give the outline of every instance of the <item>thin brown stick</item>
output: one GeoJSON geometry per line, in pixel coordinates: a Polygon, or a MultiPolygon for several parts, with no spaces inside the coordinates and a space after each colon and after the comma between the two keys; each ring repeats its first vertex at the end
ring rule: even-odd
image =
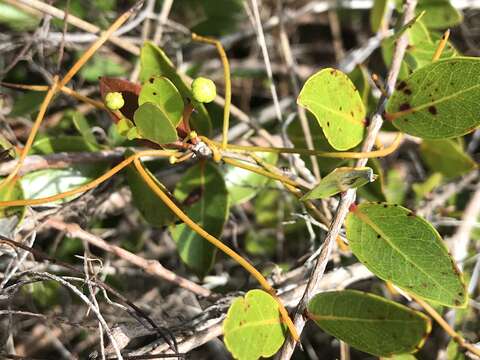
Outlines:
{"type": "Polygon", "coordinates": [[[111,245],[101,238],[93,234],[82,229],[78,224],[70,223],[66,223],[62,221],[50,218],[46,224],[58,230],[66,232],[71,236],[84,240],[93,245],[117,256],[143,269],[148,273],[155,276],[168,281],[188,290],[202,297],[208,297],[212,295],[211,291],[189,280],[178,275],[162,266],[157,260],[147,260],[120,247],[115,245],[111,245]]]}
{"type": "MultiPolygon", "coordinates": [[[[356,189],[349,189],[341,198],[328,233],[304,294],[297,307],[294,321],[298,332],[301,333],[305,325],[306,321],[303,316],[303,312],[308,302],[319,290],[318,285],[323,275],[331,253],[333,246],[343,224],[350,207],[354,202],[356,197],[356,189]]],[[[397,41],[394,53],[392,65],[389,72],[387,82],[387,96],[382,96],[379,101],[377,109],[372,118],[372,121],[368,129],[367,135],[362,147],[362,152],[370,152],[373,147],[379,131],[383,123],[382,115],[384,111],[388,98],[393,92],[400,68],[408,43],[408,38],[405,33],[397,41]]],[[[416,0],[405,0],[404,5],[404,17],[402,23],[407,24],[414,16],[414,12],[417,2],[416,0]]],[[[282,348],[280,358],[282,360],[286,360],[290,359],[295,348],[295,342],[289,337],[282,348]]],[[[356,166],[361,167],[366,165],[368,159],[363,158],[358,160],[356,166]]]]}

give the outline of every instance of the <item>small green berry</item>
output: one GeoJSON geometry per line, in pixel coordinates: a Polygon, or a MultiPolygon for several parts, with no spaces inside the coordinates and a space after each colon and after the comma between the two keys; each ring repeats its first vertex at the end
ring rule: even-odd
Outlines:
{"type": "Polygon", "coordinates": [[[106,106],[111,110],[115,111],[120,109],[124,106],[125,102],[123,97],[121,93],[119,92],[110,92],[106,94],[105,100],[106,106]]]}
{"type": "Polygon", "coordinates": [[[209,79],[202,77],[197,77],[192,83],[192,91],[194,99],[199,102],[206,103],[210,103],[215,99],[216,95],[216,87],[213,81],[209,79]]]}

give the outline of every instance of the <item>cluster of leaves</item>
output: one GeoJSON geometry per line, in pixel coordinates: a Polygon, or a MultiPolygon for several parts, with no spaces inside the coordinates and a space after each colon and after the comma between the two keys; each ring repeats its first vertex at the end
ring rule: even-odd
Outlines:
{"type": "MultiPolygon", "coordinates": [[[[461,137],[479,126],[480,59],[460,56],[449,42],[439,61],[432,61],[440,36],[433,30],[457,24],[462,18],[447,1],[419,1],[419,14],[425,13],[384,41],[381,49],[387,67],[391,64],[394,42],[406,32],[410,42],[395,90],[387,105],[385,117],[393,129],[422,139],[420,154],[434,175],[423,184],[417,184],[415,191],[421,199],[444,179],[450,179],[476,168],[476,163],[463,151],[461,137]]],[[[321,161],[322,180],[299,200],[306,201],[328,198],[351,188],[358,188],[364,198],[375,202],[364,202],[352,208],[346,222],[346,234],[352,253],[378,278],[396,285],[399,289],[435,304],[450,307],[465,307],[468,299],[464,279],[435,228],[412,211],[402,206],[401,196],[387,194],[383,188],[383,173],[377,161],[370,161],[368,168],[353,168],[349,161],[329,159],[321,161]]],[[[141,50],[141,85],[105,76],[99,81],[103,98],[110,92],[121,92],[125,102],[118,112],[110,114],[115,123],[111,128],[108,146],[98,143],[86,118],[76,111],[64,115],[79,134],[74,136],[46,136],[36,141],[31,152],[35,154],[48,154],[60,152],[97,151],[103,148],[138,143],[157,148],[188,140],[191,130],[208,137],[214,132],[213,110],[194,100],[192,92],[163,50],[148,42],[141,50]]],[[[309,301],[307,314],[322,330],[367,353],[383,356],[413,352],[421,348],[431,329],[430,318],[399,303],[371,294],[350,290],[320,293],[309,301]]],[[[348,75],[332,68],[322,69],[306,81],[298,97],[298,104],[309,111],[315,149],[321,151],[355,150],[364,139],[368,125],[367,113],[371,112],[371,94],[364,70],[360,67],[348,75]]],[[[217,238],[221,235],[231,207],[254,199],[258,208],[267,207],[267,214],[276,204],[269,192],[260,192],[269,180],[245,170],[203,159],[188,168],[177,183],[171,196],[196,223],[217,238]]],[[[262,290],[251,290],[245,296],[233,301],[223,326],[225,344],[236,359],[251,359],[272,356],[282,345],[286,336],[286,328],[274,298],[262,290]]],[[[135,206],[152,227],[168,227],[182,261],[201,279],[209,273],[215,261],[217,249],[184,224],[177,224],[174,216],[145,183],[131,164],[125,171],[135,206]]],[[[40,198],[70,190],[94,179],[106,170],[106,165],[80,165],[65,169],[48,169],[30,173],[10,187],[1,188],[1,201],[40,198]]],[[[2,209],[0,226],[9,237],[24,216],[25,207],[2,209]]],[[[377,30],[389,2],[376,0],[372,15],[372,27],[377,30]]],[[[298,122],[293,122],[287,131],[296,148],[306,147],[298,122]]],[[[250,252],[266,254],[271,246],[258,246],[260,236],[256,236],[250,252]]],[[[10,115],[26,114],[34,111],[35,106],[25,110],[20,100],[10,115]]],[[[205,8],[209,21],[216,21],[219,9],[205,8]]],[[[273,154],[262,157],[267,163],[276,164],[279,158],[273,154]]],[[[84,78],[91,78],[91,74],[83,73],[84,78]]],[[[133,153],[128,149],[126,157],[133,153]]]]}

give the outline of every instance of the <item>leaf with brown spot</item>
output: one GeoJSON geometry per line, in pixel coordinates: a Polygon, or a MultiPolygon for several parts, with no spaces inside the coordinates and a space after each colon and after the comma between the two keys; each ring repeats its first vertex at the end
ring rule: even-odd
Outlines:
{"type": "Polygon", "coordinates": [[[417,70],[404,80],[411,93],[396,91],[389,100],[386,109],[386,117],[393,121],[393,125],[405,133],[427,139],[443,139],[456,137],[466,134],[480,125],[480,58],[458,57],[453,59],[440,60],[417,70]]]}

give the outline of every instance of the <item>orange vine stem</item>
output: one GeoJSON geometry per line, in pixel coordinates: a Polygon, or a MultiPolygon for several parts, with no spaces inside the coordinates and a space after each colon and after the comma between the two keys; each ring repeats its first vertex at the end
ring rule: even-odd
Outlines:
{"type": "Polygon", "coordinates": [[[447,29],[440,40],[439,44],[432,58],[432,62],[434,62],[438,60],[443,52],[444,49],[448,41],[450,33],[450,29],[447,29]]]}
{"type": "Polygon", "coordinates": [[[54,78],[53,84],[47,93],[41,105],[40,109],[26,143],[20,155],[19,160],[16,166],[9,176],[0,182],[0,189],[8,182],[15,178],[19,170],[22,166],[25,158],[30,150],[37,133],[43,120],[48,107],[55,94],[66,85],[81,68],[108,39],[133,13],[136,7],[136,5],[123,14],[104,32],[101,35],[86,51],[76,63],[71,68],[60,82],[57,75],[54,78]]]}
{"type": "MultiPolygon", "coordinates": [[[[86,96],[81,94],[74,90],[65,86],[59,90],[64,93],[73,97],[80,101],[87,103],[97,108],[108,111],[108,110],[103,102],[92,99],[86,96]]],[[[0,82],[0,85],[11,88],[26,90],[35,91],[48,91],[49,87],[46,85],[31,85],[17,84],[5,82],[0,82]]]]}
{"type": "Polygon", "coordinates": [[[466,349],[476,355],[480,357],[480,349],[474,345],[468,342],[447,323],[438,313],[435,309],[426,302],[416,296],[415,296],[410,293],[409,294],[418,304],[422,306],[425,310],[444,330],[454,341],[458,343],[458,345],[466,349]]]}
{"type": "Polygon", "coordinates": [[[221,42],[215,39],[201,36],[194,33],[192,33],[192,39],[195,41],[206,43],[213,45],[216,47],[223,65],[224,72],[225,86],[225,98],[224,113],[223,124],[222,143],[221,145],[222,149],[226,149],[228,141],[229,119],[230,115],[231,97],[231,85],[230,68],[228,58],[221,42]]]}
{"type": "Polygon", "coordinates": [[[175,151],[157,150],[145,150],[147,151],[142,151],[130,156],[108,171],[94,180],[84,185],[74,189],[48,197],[33,199],[27,199],[6,201],[0,202],[0,208],[15,206],[38,205],[59,200],[73,195],[87,191],[97,186],[111,177],[134,161],[134,159],[144,156],[167,157],[174,155],[175,151]]]}
{"type": "Polygon", "coordinates": [[[278,298],[274,289],[257,269],[254,267],[246,260],[226,245],[220,240],[210,234],[185,214],[170,198],[163,190],[159,188],[155,182],[151,177],[144,169],[139,159],[135,158],[133,161],[137,170],[147,184],[173,213],[189,227],[206,240],[237,262],[257,280],[263,288],[266,291],[277,301],[281,315],[287,326],[293,338],[297,341],[299,340],[299,335],[283,304],[279,298],[278,298]]]}
{"type": "MultiPolygon", "coordinates": [[[[227,150],[235,152],[259,152],[282,153],[296,153],[304,155],[313,155],[318,157],[331,158],[353,158],[357,159],[383,157],[393,153],[398,148],[401,143],[403,135],[399,132],[391,145],[382,149],[369,152],[329,152],[313,150],[301,148],[280,148],[252,146],[230,145],[232,144],[227,145],[227,150]]],[[[208,139],[203,136],[198,137],[207,143],[209,142],[218,146],[219,143],[208,139]]]]}

